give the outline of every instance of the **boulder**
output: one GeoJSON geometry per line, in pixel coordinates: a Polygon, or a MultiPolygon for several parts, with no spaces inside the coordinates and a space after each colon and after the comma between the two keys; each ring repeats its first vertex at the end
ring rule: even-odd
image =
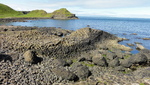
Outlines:
{"type": "Polygon", "coordinates": [[[116,71],[125,71],[125,68],[122,66],[118,66],[114,68],[116,71]]]}
{"type": "Polygon", "coordinates": [[[97,55],[93,56],[92,60],[94,64],[99,65],[97,66],[107,67],[108,65],[108,64],[105,58],[100,54],[95,54],[97,55]]]}
{"type": "Polygon", "coordinates": [[[132,61],[133,64],[141,64],[139,65],[143,64],[146,64],[148,60],[146,56],[144,54],[140,53],[134,55],[130,57],[129,56],[129,61],[132,61]]]}
{"type": "Polygon", "coordinates": [[[78,67],[83,66],[81,62],[74,62],[71,66],[72,71],[75,72],[76,72],[78,67]]]}
{"type": "Polygon", "coordinates": [[[35,51],[29,50],[27,51],[23,54],[23,55],[25,62],[27,62],[31,63],[36,64],[42,61],[43,59],[39,57],[37,57],[35,51]]]}
{"type": "Polygon", "coordinates": [[[125,59],[121,61],[121,66],[125,67],[126,68],[130,68],[132,65],[133,64],[132,61],[129,60],[129,59],[125,59]]]}
{"type": "Polygon", "coordinates": [[[78,79],[78,77],[73,73],[62,68],[53,68],[52,71],[54,73],[58,76],[62,78],[63,79],[71,81],[77,81],[78,79]]]}
{"type": "Polygon", "coordinates": [[[145,47],[140,44],[136,44],[137,48],[136,46],[136,49],[141,50],[145,49],[145,47]]]}
{"type": "Polygon", "coordinates": [[[30,50],[27,51],[23,54],[25,62],[26,61],[27,62],[34,63],[37,57],[34,51],[30,50]]]}
{"type": "Polygon", "coordinates": [[[52,61],[55,65],[60,66],[68,66],[69,64],[64,60],[60,59],[56,59],[52,61]]]}
{"type": "Polygon", "coordinates": [[[147,58],[149,63],[150,63],[150,50],[146,49],[142,49],[144,50],[140,50],[140,53],[144,54],[147,58]]]}
{"type": "Polygon", "coordinates": [[[81,56],[81,58],[85,58],[86,61],[92,61],[92,56],[88,53],[82,53],[81,56]]]}
{"type": "Polygon", "coordinates": [[[116,58],[118,56],[114,53],[109,52],[108,54],[107,52],[106,58],[110,60],[112,60],[116,58]]]}
{"type": "Polygon", "coordinates": [[[91,73],[88,68],[89,67],[83,66],[81,66],[77,68],[77,73],[76,73],[80,80],[81,78],[81,80],[84,79],[85,79],[89,77],[91,73]]]}
{"type": "Polygon", "coordinates": [[[73,61],[69,59],[69,60],[66,61],[69,66],[73,63],[73,61]]]}
{"type": "Polygon", "coordinates": [[[120,65],[120,62],[118,57],[109,62],[109,66],[112,67],[116,67],[120,65]]]}

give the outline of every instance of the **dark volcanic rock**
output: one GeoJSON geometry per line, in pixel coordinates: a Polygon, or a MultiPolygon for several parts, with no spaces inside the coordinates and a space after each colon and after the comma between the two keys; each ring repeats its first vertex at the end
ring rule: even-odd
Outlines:
{"type": "Polygon", "coordinates": [[[118,56],[114,53],[109,52],[108,54],[107,52],[106,58],[110,60],[112,60],[116,58],[118,56]]]}
{"type": "Polygon", "coordinates": [[[79,78],[81,79],[85,79],[89,77],[91,73],[90,72],[88,68],[89,67],[83,66],[81,66],[77,68],[77,73],[76,73],[79,78]]]}
{"type": "Polygon", "coordinates": [[[129,60],[130,62],[131,60],[133,64],[146,64],[148,60],[146,56],[143,54],[139,53],[135,55],[130,57],[129,60]]]}
{"type": "Polygon", "coordinates": [[[118,66],[114,68],[115,70],[120,71],[125,71],[125,68],[122,66],[118,66]]]}
{"type": "Polygon", "coordinates": [[[64,60],[60,59],[56,59],[54,61],[53,59],[53,63],[56,65],[61,66],[68,66],[69,64],[64,60]]]}
{"type": "Polygon", "coordinates": [[[118,57],[109,62],[109,66],[112,67],[116,67],[120,65],[120,62],[118,57]]]}
{"type": "Polygon", "coordinates": [[[105,67],[109,65],[108,64],[105,58],[101,56],[103,55],[99,54],[96,54],[98,55],[93,56],[92,60],[94,64],[98,65],[99,66],[105,67]]]}
{"type": "Polygon", "coordinates": [[[86,52],[92,49],[96,49],[98,47],[94,46],[99,43],[99,44],[104,42],[106,40],[113,40],[118,39],[117,37],[103,31],[98,30],[94,30],[90,28],[83,28],[78,30],[74,32],[73,32],[69,35],[65,37],[59,41],[57,41],[57,43],[53,45],[54,46],[48,45],[48,44],[43,47],[44,49],[38,51],[43,51],[38,53],[44,53],[44,54],[49,56],[62,57],[60,58],[75,56],[75,55],[77,56],[81,54],[81,52],[86,52]]]}
{"type": "Polygon", "coordinates": [[[139,52],[144,54],[145,55],[146,55],[147,58],[150,63],[150,50],[146,49],[144,49],[139,52]]]}
{"type": "Polygon", "coordinates": [[[64,70],[66,69],[59,68],[56,68],[52,69],[52,71],[53,72],[58,76],[62,77],[64,79],[72,81],[77,81],[78,79],[78,77],[73,73],[69,71],[64,70]]]}
{"type": "Polygon", "coordinates": [[[126,68],[132,67],[130,66],[134,63],[128,59],[126,59],[121,61],[121,66],[125,67],[126,68]]]}

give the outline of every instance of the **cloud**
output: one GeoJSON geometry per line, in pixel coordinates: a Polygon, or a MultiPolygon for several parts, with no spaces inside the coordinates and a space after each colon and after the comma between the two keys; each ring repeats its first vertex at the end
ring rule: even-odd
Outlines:
{"type": "Polygon", "coordinates": [[[150,0],[83,0],[85,1],[81,0],[8,0],[1,0],[1,4],[2,3],[6,4],[16,10],[25,10],[29,11],[37,9],[42,9],[48,11],[46,12],[51,12],[57,9],[62,8],[66,8],[73,13],[77,14],[78,15],[84,15],[84,16],[88,15],[92,15],[109,16],[124,16],[122,17],[129,16],[137,16],[139,15],[140,17],[146,15],[144,16],[149,16],[150,14],[150,0]]]}

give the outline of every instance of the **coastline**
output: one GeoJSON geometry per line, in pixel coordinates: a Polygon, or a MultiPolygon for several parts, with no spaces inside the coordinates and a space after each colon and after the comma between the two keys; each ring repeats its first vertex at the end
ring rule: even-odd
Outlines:
{"type": "MultiPolygon", "coordinates": [[[[31,18],[0,18],[0,22],[25,22],[25,20],[31,20],[44,19],[53,19],[55,18],[43,17],[35,17],[31,18]]],[[[64,20],[75,19],[79,19],[77,18],[58,18],[57,19],[63,20],[66,19],[64,20]]]]}
{"type": "Polygon", "coordinates": [[[13,84],[22,84],[26,82],[28,84],[34,82],[41,84],[51,84],[55,85],[57,83],[65,83],[65,84],[69,83],[69,85],[80,84],[84,82],[83,79],[90,85],[94,83],[104,84],[106,82],[109,84],[120,82],[117,84],[143,83],[147,83],[144,79],[149,78],[149,52],[150,50],[144,48],[137,54],[130,54],[131,49],[117,43],[125,39],[119,38],[107,32],[100,30],[92,29],[88,27],[79,29],[75,31],[67,30],[62,29],[53,27],[45,27],[41,28],[35,27],[11,26],[0,26],[0,48],[0,62],[2,74],[0,76],[4,76],[5,78],[2,77],[0,83],[3,84],[7,81],[13,84]],[[42,75],[43,80],[39,80],[39,75],[42,75]],[[122,50],[127,50],[124,54],[122,50]],[[6,73],[10,73],[7,75],[2,75],[6,73]],[[108,82],[108,80],[112,79],[114,80],[108,82]],[[33,81],[38,78],[38,81],[33,81]],[[148,75],[144,75],[146,72],[148,75]],[[118,81],[119,78],[122,81],[118,81]],[[133,79],[130,81],[127,79],[133,79]],[[22,76],[17,76],[20,74],[22,76]],[[115,79],[113,78],[115,75],[115,79]],[[3,69],[6,68],[7,70],[3,69]]]}

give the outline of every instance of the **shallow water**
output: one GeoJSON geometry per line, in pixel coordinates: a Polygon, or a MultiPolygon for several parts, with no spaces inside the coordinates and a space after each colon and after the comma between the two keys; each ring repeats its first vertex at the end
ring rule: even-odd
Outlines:
{"type": "MultiPolygon", "coordinates": [[[[146,19],[130,18],[119,18],[101,17],[78,17],[81,19],[73,20],[55,20],[49,19],[31,20],[26,20],[29,22],[14,22],[4,23],[0,23],[0,25],[6,25],[23,26],[30,26],[47,27],[60,27],[64,29],[74,30],[78,30],[76,29],[87,27],[88,24],[91,28],[103,30],[113,34],[116,34],[116,36],[124,38],[131,39],[128,41],[124,41],[119,43],[127,46],[126,43],[130,43],[134,44],[134,42],[138,42],[142,43],[142,45],[148,49],[150,49],[150,40],[143,40],[138,38],[150,38],[150,19],[146,19]],[[129,35],[132,33],[137,33],[137,35],[129,35]],[[125,33],[126,35],[122,34],[125,33]]],[[[135,46],[131,47],[135,50],[132,51],[133,54],[138,53],[138,52],[135,48],[135,46]]]]}

